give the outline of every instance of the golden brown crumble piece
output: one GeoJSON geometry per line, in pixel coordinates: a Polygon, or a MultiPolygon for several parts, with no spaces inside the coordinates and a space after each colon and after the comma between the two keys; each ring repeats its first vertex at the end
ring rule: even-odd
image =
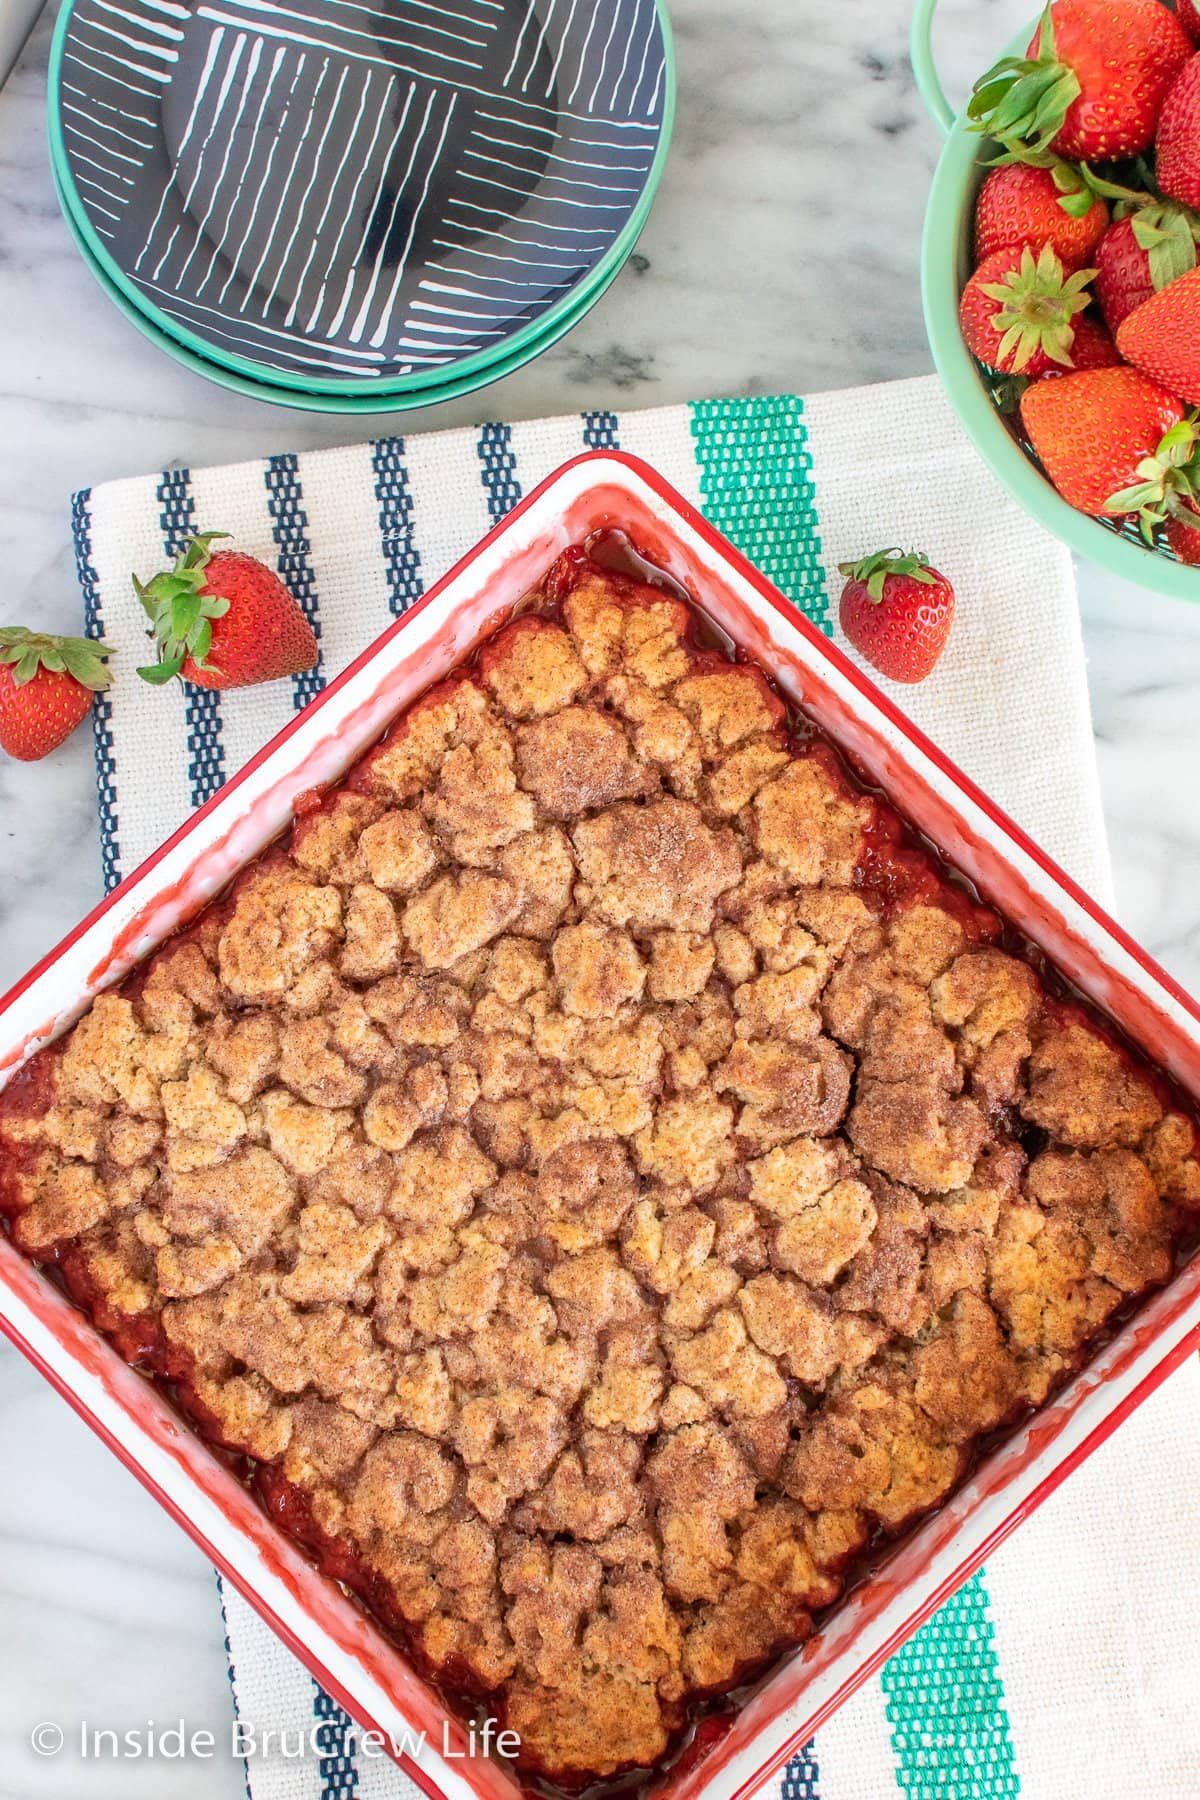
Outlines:
{"type": "Polygon", "coordinates": [[[1185,1214],[1200,1214],[1196,1126],[1086,1012],[1049,996],[1039,973],[901,835],[887,808],[856,789],[826,745],[792,741],[782,700],[759,671],[699,648],[688,608],[666,592],[573,561],[554,576],[555,611],[524,614],[484,644],[475,665],[437,685],[223,897],[37,1060],[38,1104],[0,1103],[0,1200],[23,1251],[59,1260],[70,1288],[124,1352],[168,1376],[201,1433],[256,1466],[255,1482],[435,1676],[481,1695],[523,1740],[522,1767],[575,1782],[661,1759],[694,1699],[757,1675],[779,1650],[803,1643],[877,1527],[892,1532],[946,1498],[982,1436],[1046,1397],[1121,1303],[1168,1278],[1185,1214]],[[884,904],[865,877],[892,845],[924,873],[910,898],[884,904]]]}

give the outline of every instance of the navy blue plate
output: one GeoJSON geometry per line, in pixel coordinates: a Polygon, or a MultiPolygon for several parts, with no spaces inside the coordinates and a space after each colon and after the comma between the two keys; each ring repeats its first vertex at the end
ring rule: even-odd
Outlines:
{"type": "Polygon", "coordinates": [[[277,385],[347,394],[432,388],[535,351],[558,316],[570,313],[627,258],[648,212],[665,155],[674,103],[670,32],[657,0],[118,0],[75,0],[60,14],[51,66],[51,146],[66,205],[101,269],[150,321],[209,359],[277,385]]]}

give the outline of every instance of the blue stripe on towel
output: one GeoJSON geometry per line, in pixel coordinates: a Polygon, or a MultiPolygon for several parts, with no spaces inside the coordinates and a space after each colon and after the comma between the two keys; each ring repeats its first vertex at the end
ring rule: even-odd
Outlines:
{"type": "MultiPolygon", "coordinates": [[[[105,892],[109,891],[120,881],[116,771],[112,732],[112,701],[108,691],[96,694],[91,713],[95,759],[102,876],[105,892]]],[[[91,537],[91,489],[86,489],[74,494],[72,502],[72,527],[77,573],[83,597],[86,635],[99,638],[104,635],[98,579],[92,560],[91,537]]]]}
{"type": "MultiPolygon", "coordinates": [[[[263,471],[272,523],[272,535],[277,548],[277,568],[280,578],[296,600],[320,641],[321,631],[317,588],[311,558],[308,518],[304,510],[298,456],[289,453],[270,456],[263,471]]],[[[321,691],[326,681],[320,649],[315,667],[293,677],[293,705],[298,711],[321,691]]]]}
{"type": "Polygon", "coordinates": [[[424,587],[420,555],[415,542],[413,501],[405,457],[405,441],[401,436],[375,441],[371,447],[371,460],[375,477],[374,494],[379,506],[379,522],[382,550],[386,567],[390,607],[394,616],[401,616],[423,595],[424,587]]]}
{"type": "Polygon", "coordinates": [[[591,449],[620,449],[619,420],[615,413],[606,410],[586,411],[582,414],[584,444],[591,449]]]}
{"type": "Polygon", "coordinates": [[[811,1741],[786,1765],[781,1781],[782,1800],[819,1800],[819,1768],[816,1753],[815,1739],[811,1741]]]}
{"type": "MultiPolygon", "coordinates": [[[[189,780],[193,807],[201,805],[220,789],[225,779],[224,752],[221,737],[221,712],[219,694],[215,691],[184,683],[189,780]]],[[[188,540],[198,530],[189,473],[186,469],[164,471],[156,491],[160,509],[159,521],[167,556],[172,559],[185,548],[188,540]]]]}
{"type": "Polygon", "coordinates": [[[316,1736],[319,1749],[318,1770],[320,1781],[319,1800],[353,1800],[359,1786],[359,1777],[353,1751],[354,1744],[352,1722],[347,1713],[314,1681],[313,1711],[318,1723],[316,1736]]]}
{"type": "Polygon", "coordinates": [[[476,444],[481,466],[481,478],[486,492],[490,519],[493,524],[499,523],[522,498],[522,488],[516,473],[516,459],[512,444],[512,433],[508,424],[483,424],[476,444]]]}

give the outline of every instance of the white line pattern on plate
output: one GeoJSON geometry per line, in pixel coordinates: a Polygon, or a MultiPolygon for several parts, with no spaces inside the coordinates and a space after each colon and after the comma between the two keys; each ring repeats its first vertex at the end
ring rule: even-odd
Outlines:
{"type": "MultiPolygon", "coordinates": [[[[170,46],[148,43],[107,25],[97,19],[91,19],[87,21],[89,29],[113,38],[131,52],[161,57],[164,62],[175,64],[178,60],[178,51],[170,46]]],[[[160,79],[169,79],[166,71],[141,70],[145,73],[156,73],[160,79]]]]}
{"type": "MultiPolygon", "coordinates": [[[[632,20],[630,29],[624,35],[624,47],[621,64],[613,85],[612,93],[606,111],[615,112],[619,105],[619,97],[621,86],[627,71],[633,39],[632,20]]],[[[648,23],[647,42],[657,26],[657,15],[651,10],[648,23]]]]}
{"type": "Polygon", "coordinates": [[[572,41],[570,34],[579,0],[571,0],[571,5],[562,30],[559,35],[559,44],[549,73],[544,91],[547,99],[552,95],[567,45],[572,41]]]}
{"type": "Polygon", "coordinates": [[[61,85],[65,90],[76,94],[81,98],[87,100],[92,105],[113,113],[129,122],[136,122],[154,128],[154,120],[143,115],[131,113],[125,108],[118,107],[101,99],[78,85],[63,79],[61,85]]]}
{"type": "Polygon", "coordinates": [[[93,4],[102,10],[137,26],[141,29],[165,38],[171,43],[178,44],[184,40],[185,33],[176,27],[158,23],[150,19],[141,18],[112,3],[112,0],[92,0],[93,4]]]}
{"type": "MultiPolygon", "coordinates": [[[[246,33],[239,33],[224,68],[208,127],[198,151],[191,181],[182,199],[182,211],[190,216],[197,187],[203,173],[204,161],[222,115],[248,40],[246,33]]],[[[214,188],[208,206],[193,237],[192,248],[177,280],[177,286],[182,282],[195,252],[206,233],[215,202],[216,192],[214,188]]],[[[224,136],[225,145],[217,185],[235,139],[240,107],[224,136]]],[[[243,97],[247,90],[251,76],[247,75],[243,83],[243,97]]]]}
{"type": "MultiPolygon", "coordinates": [[[[463,33],[432,25],[417,16],[403,20],[405,27],[447,38],[457,43],[467,43],[480,50],[486,47],[488,40],[469,37],[463,33]]],[[[325,5],[361,13],[378,21],[380,14],[378,5],[368,0],[322,0],[325,5]]],[[[492,31],[496,29],[495,22],[470,19],[441,7],[429,6],[428,10],[434,11],[440,16],[460,19],[478,29],[492,31]]],[[[399,24],[400,20],[394,13],[388,12],[389,23],[399,24]]],[[[405,0],[410,9],[418,0],[405,0]]],[[[331,19],[329,23],[335,26],[336,22],[331,19]]],[[[235,4],[245,0],[234,0],[235,4]]]]}
{"type": "MultiPolygon", "coordinates": [[[[296,86],[306,65],[306,56],[302,52],[298,58],[285,101],[283,114],[272,134],[265,165],[249,211],[246,227],[230,265],[230,271],[218,295],[218,304],[223,304],[228,288],[241,273],[242,254],[258,219],[259,207],[269,186],[276,156],[290,112],[296,86]]],[[[247,167],[252,161],[252,147],[247,159],[247,167]]]]}
{"type": "MultiPolygon", "coordinates": [[[[367,70],[356,115],[335,174],[328,185],[321,213],[312,235],[304,264],[297,282],[295,292],[284,321],[286,326],[291,326],[295,321],[309,271],[343,171],[349,156],[365,111],[368,95],[374,72],[367,70]]],[[[343,70],[343,82],[349,75],[350,71],[348,67],[343,70]]],[[[313,327],[310,320],[309,331],[313,327]]]]}
{"type": "MultiPolygon", "coordinates": [[[[534,172],[523,165],[467,148],[463,154],[484,162],[490,167],[501,166],[523,174],[533,176],[538,181],[553,181],[562,184],[602,192],[636,194],[641,192],[641,186],[618,186],[557,175],[545,170],[535,177],[534,172]]],[[[545,196],[557,200],[559,196],[545,196]]]]}
{"type": "MultiPolygon", "coordinates": [[[[119,56],[100,45],[93,44],[89,40],[83,39],[84,47],[94,56],[99,56],[133,73],[139,74],[161,84],[170,79],[166,70],[147,68],[119,56]]],[[[152,98],[161,98],[152,91],[136,87],[134,91],[145,94],[152,98]]]]}
{"type": "Polygon", "coordinates": [[[106,131],[125,142],[147,151],[153,148],[152,143],[146,142],[138,138],[105,120],[97,118],[85,108],[79,107],[68,101],[63,101],[61,105],[64,112],[69,112],[84,119],[95,129],[106,131]]]}
{"type": "MultiPolygon", "coordinates": [[[[110,74],[78,55],[77,50],[64,48],[63,60],[72,62],[107,81],[114,79],[110,74]]],[[[153,90],[144,88],[127,80],[121,82],[122,92],[141,95],[153,101],[159,99],[160,95],[153,90]]]]}
{"type": "Polygon", "coordinates": [[[537,39],[531,54],[526,74],[521,84],[522,93],[528,91],[537,65],[537,61],[545,45],[546,35],[559,0],[549,0],[541,24],[537,39]]]}
{"type": "Polygon", "coordinates": [[[625,172],[646,173],[650,163],[636,164],[600,163],[586,161],[578,158],[563,156],[557,153],[504,139],[482,132],[476,126],[471,135],[476,140],[519,151],[526,150],[547,160],[564,162],[569,167],[625,172]]]}
{"type": "MultiPolygon", "coordinates": [[[[343,67],[336,92],[330,105],[326,109],[324,127],[313,154],[312,168],[297,207],[291,231],[282,249],[274,279],[260,309],[260,318],[265,319],[275,299],[278,288],[304,219],[309,199],[322,165],[322,154],[330,131],[338,116],[342,94],[349,75],[349,68],[343,67]]],[[[316,111],[316,102],[330,66],[327,60],[313,96],[312,110],[305,126],[301,141],[301,149],[316,111]]],[[[293,173],[300,167],[300,161],[298,154],[293,167],[293,173]]]]}
{"type": "Polygon", "coordinates": [[[652,17],[643,47],[642,56],[630,101],[628,110],[632,112],[636,111],[637,101],[645,74],[651,48],[657,35],[654,28],[657,21],[652,17]]]}
{"type": "Polygon", "coordinates": [[[107,155],[140,169],[144,166],[143,159],[115,150],[112,146],[97,138],[68,121],[64,121],[64,130],[102,150],[107,155]]]}
{"type": "Polygon", "coordinates": [[[594,112],[597,97],[605,75],[609,53],[620,16],[619,6],[613,4],[612,17],[607,38],[604,43],[599,70],[587,103],[589,112],[594,112]]]}
{"type": "Polygon", "coordinates": [[[131,178],[118,170],[114,170],[109,164],[102,163],[82,151],[78,151],[74,153],[77,160],[97,169],[111,180],[115,180],[123,183],[131,188],[135,185],[131,178]]]}
{"type": "Polygon", "coordinates": [[[327,289],[343,242],[353,220],[359,193],[371,167],[371,159],[381,130],[386,109],[390,104],[398,83],[389,78],[383,103],[378,112],[371,139],[355,180],[353,189],[333,246],[326,263],[315,305],[306,326],[307,332],[312,333],[324,306],[327,289]]]}
{"type": "Polygon", "coordinates": [[[655,85],[646,109],[648,115],[653,114],[657,106],[666,70],[665,59],[661,59],[659,65],[655,85]]]}
{"type": "MultiPolygon", "coordinates": [[[[309,103],[299,143],[291,157],[279,195],[273,206],[274,222],[254,270],[248,281],[245,294],[238,309],[239,315],[244,313],[264,267],[274,247],[276,233],[284,222],[287,197],[300,166],[303,149],[314,119],[317,115],[319,95],[329,69],[329,59],[325,58],[309,103]]],[[[260,316],[265,316],[269,302],[262,306],[260,316]]]]}
{"type": "MultiPolygon", "coordinates": [[[[392,160],[411,109],[416,88],[415,83],[410,82],[401,113],[386,154],[371,203],[365,212],[365,219],[357,250],[351,261],[345,278],[342,296],[333,320],[326,329],[325,336],[330,340],[338,333],[348,311],[354,285],[376,213],[385,187],[392,160]]],[[[356,184],[355,199],[358,191],[356,184]]]]}
{"type": "MultiPolygon", "coordinates": [[[[158,286],[147,279],[139,284],[167,295],[176,303],[213,316],[227,322],[227,316],[214,306],[175,293],[172,289],[158,286]]],[[[308,337],[286,331],[279,328],[262,325],[253,320],[246,320],[244,325],[268,336],[276,337],[311,348],[316,348],[308,337]]],[[[387,359],[374,352],[342,347],[341,354],[374,363],[380,362],[387,359]]]]}
{"type": "MultiPolygon", "coordinates": [[[[381,348],[384,343],[402,278],[406,272],[418,224],[427,199],[433,176],[439,165],[458,96],[452,95],[445,115],[439,140],[428,166],[421,193],[412,212],[405,245],[389,290],[380,322],[369,340],[373,347],[381,348]]],[[[352,342],[356,340],[352,333],[352,342]]]]}
{"type": "Polygon", "coordinates": [[[207,87],[218,58],[225,33],[219,28],[211,35],[197,90],[187,123],[147,235],[137,257],[133,263],[131,273],[136,276],[144,258],[148,253],[170,194],[177,184],[178,159],[185,149],[196,123],[207,87]]]}
{"type": "MultiPolygon", "coordinates": [[[[277,46],[271,63],[259,102],[258,111],[240,164],[234,193],[226,210],[221,236],[214,246],[205,275],[196,290],[196,294],[203,294],[213,276],[218,258],[223,253],[227,237],[253,165],[255,147],[275,82],[286,55],[285,47],[277,46]]],[[[218,306],[223,299],[224,291],[237,268],[238,252],[229,259],[230,272],[218,297],[218,306]]],[[[255,47],[265,54],[266,46],[262,39],[254,39],[255,47]]],[[[249,77],[244,90],[248,96],[251,86],[249,77]]],[[[251,217],[247,231],[254,221],[251,217]]],[[[240,243],[245,241],[245,233],[240,243]]],[[[230,142],[234,141],[232,132],[230,142]]]]}
{"type": "MultiPolygon", "coordinates": [[[[318,16],[279,4],[276,0],[224,0],[225,4],[242,8],[256,15],[252,23],[258,29],[270,29],[258,15],[280,20],[295,19],[309,25],[317,25],[355,37],[366,38],[386,49],[394,49],[435,58],[440,61],[482,72],[482,64],[473,58],[457,56],[431,47],[385,36],[377,29],[371,31],[340,24],[334,19],[318,16]]],[[[280,34],[290,35],[290,27],[280,25],[280,34]]],[[[309,42],[302,34],[296,33],[296,42],[309,42]]],[[[327,48],[338,50],[343,47],[334,45],[327,48]]]]}
{"type": "Polygon", "coordinates": [[[507,87],[515,70],[527,29],[534,16],[536,0],[529,0],[519,33],[516,38],[510,63],[502,79],[502,86],[507,87]]]}
{"type": "MultiPolygon", "coordinates": [[[[250,49],[235,111],[225,134],[225,147],[207,208],[195,235],[194,242],[175,285],[179,289],[193,257],[206,235],[211,218],[217,207],[221,190],[227,175],[243,113],[262,57],[264,46],[260,37],[250,40],[244,32],[238,36],[238,52],[231,59],[231,70],[240,59],[240,47],[249,41],[250,49]]],[[[212,274],[217,259],[222,252],[231,221],[232,207],[226,209],[220,232],[211,248],[208,265],[196,291],[203,293],[212,274]]]]}
{"type": "Polygon", "coordinates": [[[594,5],[589,21],[587,32],[580,53],[578,69],[572,86],[567,95],[568,106],[573,104],[584,75],[587,61],[587,53],[600,8],[594,5]]]}
{"type": "MultiPolygon", "coordinates": [[[[517,187],[493,177],[483,176],[472,171],[460,170],[460,174],[463,179],[511,193],[533,204],[546,197],[517,187]]],[[[588,212],[603,211],[625,212],[629,210],[619,202],[613,203],[589,202],[555,195],[552,202],[556,205],[575,207],[588,212]]],[[[548,222],[539,218],[533,221],[541,228],[548,222]]],[[[561,229],[574,229],[564,225],[561,229]]]]}
{"type": "Polygon", "coordinates": [[[75,180],[82,184],[92,187],[122,207],[127,206],[131,195],[121,195],[113,193],[91,177],[80,174],[76,174],[75,180]]]}
{"type": "Polygon", "coordinates": [[[396,182],[386,226],[379,233],[379,242],[369,277],[366,291],[361,300],[348,334],[351,343],[358,344],[365,334],[368,316],[402,202],[406,197],[405,191],[413,173],[418,155],[433,116],[436,94],[432,90],[427,97],[425,111],[415,138],[409,149],[408,159],[400,179],[396,182]]]}

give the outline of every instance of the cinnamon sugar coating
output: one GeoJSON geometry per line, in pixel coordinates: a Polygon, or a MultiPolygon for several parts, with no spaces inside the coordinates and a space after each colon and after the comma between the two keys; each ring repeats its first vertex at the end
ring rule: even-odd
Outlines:
{"type": "Polygon", "coordinates": [[[759,672],[695,647],[684,605],[582,564],[555,618],[528,614],[495,635],[472,668],[431,689],[324,803],[131,981],[105,994],[40,1064],[49,1078],[41,1107],[0,1102],[0,1183],[16,1244],[33,1257],[56,1256],[99,1324],[173,1380],[202,1432],[247,1457],[303,1510],[307,1534],[429,1670],[483,1694],[522,1737],[525,1766],[575,1780],[661,1759],[694,1697],[721,1692],[808,1636],[864,1544],[940,1503],[966,1467],[974,1441],[1045,1397],[1120,1303],[1166,1277],[1185,1214],[1200,1209],[1195,1131],[1152,1077],[998,943],[998,923],[943,884],[926,858],[916,899],[880,912],[855,879],[881,806],[853,787],[827,749],[788,738],[782,704],[759,672]]]}

